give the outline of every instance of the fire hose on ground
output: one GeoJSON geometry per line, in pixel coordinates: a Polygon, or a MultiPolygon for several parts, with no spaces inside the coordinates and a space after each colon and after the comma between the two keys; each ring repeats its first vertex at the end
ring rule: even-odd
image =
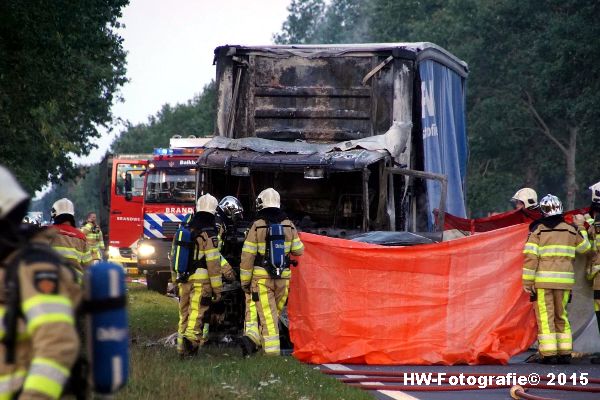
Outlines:
{"type": "MultiPolygon", "coordinates": [[[[354,387],[364,390],[414,391],[427,392],[462,391],[477,390],[500,389],[509,389],[512,399],[538,400],[555,400],[550,398],[537,396],[532,394],[526,393],[526,389],[544,389],[549,390],[600,393],[600,387],[588,386],[560,385],[556,386],[547,384],[528,384],[522,385],[500,384],[490,384],[483,387],[479,385],[443,386],[397,385],[371,384],[374,383],[403,383],[406,375],[414,372],[392,371],[354,370],[322,370],[321,372],[328,375],[339,376],[364,376],[359,378],[344,378],[335,377],[340,381],[354,387]]],[[[496,377],[505,376],[505,374],[483,373],[466,373],[444,373],[448,377],[496,377]]],[[[589,384],[600,384],[600,378],[587,378],[589,384]]],[[[550,378],[539,376],[540,381],[548,381],[550,378]]],[[[525,375],[515,375],[515,378],[526,377],[525,375]]]]}

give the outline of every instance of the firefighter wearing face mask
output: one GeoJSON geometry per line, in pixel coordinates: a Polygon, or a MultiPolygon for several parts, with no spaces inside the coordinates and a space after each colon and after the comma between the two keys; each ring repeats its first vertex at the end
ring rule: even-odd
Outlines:
{"type": "MultiPolygon", "coordinates": [[[[588,260],[586,271],[587,279],[592,282],[593,290],[594,308],[599,330],[600,332],[600,181],[589,188],[592,192],[592,196],[588,220],[589,227],[588,232],[593,251],[588,260]]],[[[595,357],[590,361],[595,364],[600,364],[600,357],[595,357]]]]}
{"type": "Polygon", "coordinates": [[[81,229],[86,238],[91,255],[92,262],[102,261],[105,248],[102,231],[96,222],[96,213],[90,212],[87,216],[85,225],[81,229]]]}
{"type": "Polygon", "coordinates": [[[54,224],[51,227],[57,234],[50,244],[61,255],[76,269],[80,276],[82,276],[84,269],[88,267],[92,261],[92,256],[87,243],[86,237],[76,226],[74,214],[75,214],[73,202],[66,198],[62,198],[53,204],[51,213],[54,224]]]}
{"type": "MultiPolygon", "coordinates": [[[[225,196],[219,203],[217,210],[219,224],[223,227],[224,235],[223,239],[224,245],[222,253],[232,263],[239,266],[241,262],[240,256],[244,240],[244,236],[239,236],[239,228],[243,218],[243,207],[237,198],[233,196],[225,196]]],[[[259,325],[258,315],[256,306],[249,291],[244,293],[245,312],[244,313],[244,333],[241,339],[241,346],[244,357],[257,351],[262,346],[259,325]]]]}
{"type": "Polygon", "coordinates": [[[190,228],[195,239],[195,246],[193,258],[193,267],[188,276],[178,278],[178,287],[180,300],[179,305],[179,321],[178,328],[177,349],[180,356],[192,356],[197,354],[198,350],[205,342],[207,338],[207,333],[203,332],[211,305],[221,301],[222,285],[222,270],[221,265],[222,259],[219,249],[219,241],[218,232],[215,221],[215,215],[217,204],[217,199],[208,193],[198,198],[196,212],[189,223],[190,228]]]}
{"type": "MultiPolygon", "coordinates": [[[[250,293],[256,305],[265,354],[270,355],[280,355],[280,348],[279,329],[278,325],[279,315],[286,303],[288,295],[289,281],[291,275],[289,254],[299,256],[303,254],[304,247],[298,236],[298,233],[294,225],[280,208],[280,194],[271,187],[262,191],[258,196],[256,201],[257,211],[257,218],[248,231],[243,247],[242,252],[240,275],[242,287],[246,293],[250,293]],[[277,241],[284,245],[284,253],[285,263],[274,268],[274,261],[271,256],[276,252],[272,245],[277,241]],[[274,230],[281,233],[273,235],[274,230]]],[[[250,352],[254,351],[252,339],[245,335],[245,342],[250,348],[250,352]]]]}
{"type": "Polygon", "coordinates": [[[80,288],[70,267],[64,264],[62,258],[47,245],[57,234],[55,230],[38,228],[30,225],[23,231],[19,225],[28,208],[29,198],[8,170],[0,165],[0,254],[0,283],[3,289],[0,293],[0,319],[0,399],[59,399],[79,352],[80,343],[75,327],[74,312],[81,298],[80,288]]]}
{"type": "Polygon", "coordinates": [[[580,214],[574,217],[575,226],[564,222],[562,202],[555,196],[548,194],[540,202],[540,211],[544,217],[531,224],[529,236],[524,248],[525,260],[523,270],[523,281],[524,289],[535,301],[535,312],[537,317],[539,350],[542,364],[568,364],[571,358],[572,344],[572,335],[566,307],[570,298],[571,290],[575,282],[574,261],[576,253],[586,253],[591,247],[584,224],[584,218],[580,214]]]}

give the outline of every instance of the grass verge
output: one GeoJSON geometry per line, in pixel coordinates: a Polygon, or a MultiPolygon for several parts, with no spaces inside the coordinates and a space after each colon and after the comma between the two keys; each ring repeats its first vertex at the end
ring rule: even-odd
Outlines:
{"type": "Polygon", "coordinates": [[[299,399],[303,400],[322,399],[371,399],[372,397],[366,393],[339,383],[335,379],[322,374],[312,366],[303,364],[290,357],[267,357],[260,355],[245,359],[241,357],[241,352],[236,348],[207,348],[201,350],[199,356],[192,359],[180,360],[174,348],[159,344],[157,340],[176,331],[177,321],[177,302],[173,299],[150,292],[140,285],[129,285],[129,307],[130,329],[132,340],[129,384],[117,395],[116,399],[169,399],[173,398],[216,399],[257,399],[266,400],[299,399]]]}

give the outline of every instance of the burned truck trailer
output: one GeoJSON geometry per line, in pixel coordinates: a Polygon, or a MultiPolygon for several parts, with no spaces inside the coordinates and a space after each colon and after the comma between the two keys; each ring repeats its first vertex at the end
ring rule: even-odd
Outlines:
{"type": "Polygon", "coordinates": [[[284,209],[302,230],[331,236],[344,237],[367,231],[407,231],[412,232],[440,230],[440,221],[434,220],[434,208],[465,217],[465,182],[467,155],[465,119],[465,82],[468,72],[467,64],[435,44],[428,43],[397,43],[391,44],[272,46],[257,47],[228,45],[215,48],[217,95],[217,112],[214,137],[198,160],[199,171],[197,186],[199,193],[209,192],[218,197],[236,195],[251,214],[257,194],[266,187],[274,187],[280,192],[284,209]]]}

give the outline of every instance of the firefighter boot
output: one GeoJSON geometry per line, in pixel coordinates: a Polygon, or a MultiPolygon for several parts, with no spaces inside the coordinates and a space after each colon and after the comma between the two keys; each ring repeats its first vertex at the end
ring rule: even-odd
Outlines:
{"type": "Polygon", "coordinates": [[[180,358],[192,357],[198,354],[198,346],[193,344],[190,340],[184,337],[183,340],[183,351],[180,355],[180,358]]]}
{"type": "Polygon", "coordinates": [[[566,365],[571,363],[572,356],[569,354],[564,355],[564,354],[562,355],[558,355],[557,358],[557,364],[566,365]]]}
{"type": "Polygon", "coordinates": [[[252,355],[258,351],[258,349],[256,345],[250,338],[246,336],[242,336],[240,340],[240,345],[242,352],[242,356],[244,357],[248,357],[252,355]]]}

